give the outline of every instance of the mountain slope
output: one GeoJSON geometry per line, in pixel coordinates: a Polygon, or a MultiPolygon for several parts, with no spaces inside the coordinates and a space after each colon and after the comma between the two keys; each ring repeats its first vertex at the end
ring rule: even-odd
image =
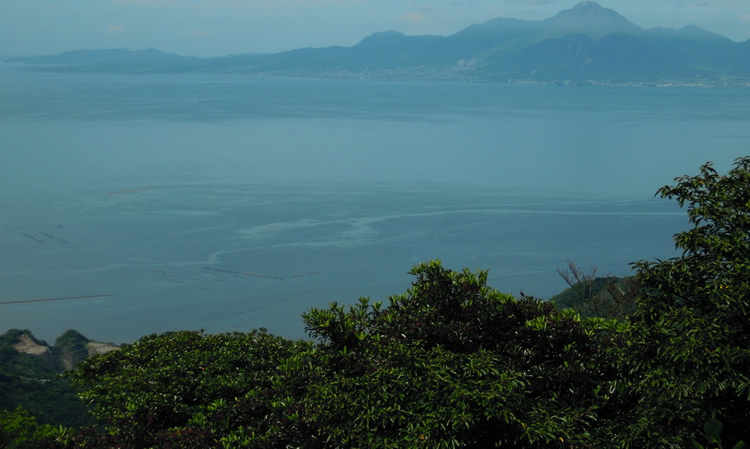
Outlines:
{"type": "Polygon", "coordinates": [[[527,47],[511,55],[498,58],[490,67],[492,71],[506,73],[512,76],[539,81],[574,80],[606,80],[619,82],[636,81],[644,81],[666,78],[682,78],[690,76],[691,72],[687,68],[669,61],[662,53],[633,36],[624,34],[611,34],[597,40],[583,34],[570,34],[556,39],[549,39],[527,47]]]}

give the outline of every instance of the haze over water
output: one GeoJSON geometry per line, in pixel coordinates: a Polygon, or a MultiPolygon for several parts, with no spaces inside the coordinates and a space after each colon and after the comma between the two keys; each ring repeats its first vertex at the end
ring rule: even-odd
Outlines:
{"type": "Polygon", "coordinates": [[[685,226],[686,216],[669,201],[653,199],[653,192],[676,176],[694,172],[709,159],[724,171],[734,158],[748,154],[750,91],[737,89],[561,87],[540,85],[429,83],[381,83],[194,74],[168,75],[69,74],[24,72],[6,64],[0,66],[0,301],[103,295],[97,298],[0,305],[0,329],[27,328],[48,341],[72,327],[95,339],[126,342],[152,332],[205,328],[209,333],[263,327],[287,337],[303,338],[302,311],[334,301],[351,304],[361,295],[378,301],[407,290],[411,265],[439,257],[450,268],[490,269],[490,284],[503,292],[548,297],[566,288],[556,272],[570,258],[585,267],[598,266],[600,274],[629,275],[629,261],[673,256],[671,236],[685,226]]]}

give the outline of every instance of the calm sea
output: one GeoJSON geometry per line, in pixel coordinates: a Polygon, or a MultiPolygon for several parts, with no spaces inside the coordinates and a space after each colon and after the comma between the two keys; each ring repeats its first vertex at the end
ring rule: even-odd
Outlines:
{"type": "Polygon", "coordinates": [[[146,334],[171,330],[244,331],[260,327],[291,338],[305,337],[300,313],[333,302],[352,303],[362,295],[381,301],[410,287],[409,269],[416,263],[439,258],[450,268],[488,269],[492,286],[504,292],[548,298],[566,287],[556,271],[571,260],[600,274],[628,275],[630,261],[674,256],[671,236],[686,226],[685,214],[668,201],[652,198],[657,188],[711,160],[724,171],[735,157],[747,155],[750,138],[750,90],[728,89],[566,87],[531,85],[432,83],[387,83],[267,78],[216,74],[144,75],[33,73],[5,63],[0,72],[0,302],[79,298],[0,304],[0,329],[27,328],[48,341],[72,327],[97,340],[128,342],[146,334]]]}

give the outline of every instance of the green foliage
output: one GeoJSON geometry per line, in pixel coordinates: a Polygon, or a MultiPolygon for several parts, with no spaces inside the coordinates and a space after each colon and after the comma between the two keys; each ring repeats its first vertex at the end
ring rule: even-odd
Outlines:
{"type": "Polygon", "coordinates": [[[29,416],[28,412],[19,406],[14,410],[0,410],[0,448],[7,449],[38,449],[44,446],[46,441],[52,439],[55,433],[55,429],[48,425],[39,425],[33,416],[29,416]]]}
{"type": "Polygon", "coordinates": [[[664,261],[636,263],[638,280],[645,290],[631,319],[632,325],[627,335],[629,349],[620,367],[629,377],[627,392],[634,404],[627,436],[628,441],[646,443],[660,440],[660,447],[683,447],[696,437],[700,423],[716,418],[725,424],[725,437],[732,441],[750,440],[747,426],[750,421],[750,288],[750,158],[740,158],[726,175],[719,175],[710,164],[703,165],[698,176],[676,178],[676,186],[666,186],[658,192],[664,197],[675,198],[681,206],[687,205],[688,215],[692,228],[675,236],[676,247],[683,250],[682,256],[664,261]]]}
{"type": "MultiPolygon", "coordinates": [[[[517,373],[507,373],[502,359],[485,351],[470,355],[452,353],[441,348],[426,349],[399,345],[373,346],[368,352],[377,358],[367,358],[351,372],[329,373],[327,382],[314,384],[304,401],[314,412],[313,417],[320,427],[328,447],[407,447],[425,444],[430,447],[472,446],[486,447],[503,438],[503,432],[508,440],[518,439],[523,430],[522,417],[516,416],[514,406],[522,397],[525,384],[517,373]]],[[[538,433],[547,432],[552,439],[557,429],[551,426],[533,430],[538,433]]]]}
{"type": "Polygon", "coordinates": [[[81,397],[92,406],[92,414],[106,423],[107,434],[89,437],[103,448],[114,442],[128,448],[167,447],[194,448],[219,447],[220,441],[240,440],[254,443],[254,447],[272,447],[291,438],[289,428],[283,428],[287,412],[296,406],[285,396],[294,383],[282,384],[274,376],[285,360],[310,348],[310,343],[289,341],[269,334],[262,330],[244,334],[237,333],[213,335],[186,331],[145,337],[130,345],[82,363],[77,370],[68,375],[76,386],[83,390],[81,397]]]}
{"type": "Polygon", "coordinates": [[[313,386],[305,400],[331,447],[351,447],[359,443],[367,447],[410,447],[423,444],[429,447],[544,447],[564,441],[586,448],[592,441],[598,409],[608,407],[606,396],[598,393],[614,373],[606,369],[612,362],[605,350],[613,324],[605,320],[582,320],[574,311],[559,311],[554,305],[531,298],[518,300],[486,286],[487,272],[451,271],[436,261],[416,266],[410,273],[417,278],[405,294],[391,297],[389,307],[363,299],[348,310],[334,303],[329,310],[314,309],[303,316],[310,334],[324,341],[319,350],[331,361],[324,366],[326,382],[313,386]]]}
{"type": "MultiPolygon", "coordinates": [[[[693,445],[698,449],[705,449],[713,447],[719,449],[723,449],[723,446],[721,436],[724,426],[722,422],[716,419],[711,419],[704,424],[704,432],[703,436],[706,440],[709,446],[705,446],[693,439],[693,445]]],[[[741,441],[733,445],[733,449],[746,449],[747,445],[741,441]]]]}
{"type": "Polygon", "coordinates": [[[663,197],[675,199],[681,207],[687,206],[687,212],[692,228],[674,236],[676,248],[683,251],[682,256],[664,261],[649,262],[643,261],[636,263],[640,283],[649,290],[643,304],[650,313],[657,313],[663,308],[684,305],[707,314],[723,314],[749,337],[750,322],[741,318],[748,315],[747,297],[750,292],[750,185],[750,157],[737,159],[732,170],[725,175],[719,175],[710,163],[703,165],[698,176],[684,176],[676,179],[677,185],[663,187],[657,193],[663,197]]]}

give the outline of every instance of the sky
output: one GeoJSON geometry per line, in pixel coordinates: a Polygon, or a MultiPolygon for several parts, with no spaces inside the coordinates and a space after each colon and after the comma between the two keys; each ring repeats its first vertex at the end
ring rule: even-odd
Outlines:
{"type": "MultiPolygon", "coordinates": [[[[40,55],[80,49],[127,48],[134,50],[148,48],[184,55],[207,57],[246,53],[270,53],[305,47],[351,46],[374,32],[393,30],[409,35],[450,35],[472,24],[500,17],[534,20],[542,20],[574,6],[579,0],[0,0],[0,56],[40,55]]],[[[750,0],[599,0],[601,6],[613,9],[641,27],[648,28],[659,26],[678,28],[692,24],[723,35],[736,41],[750,40],[750,0]]]]}

